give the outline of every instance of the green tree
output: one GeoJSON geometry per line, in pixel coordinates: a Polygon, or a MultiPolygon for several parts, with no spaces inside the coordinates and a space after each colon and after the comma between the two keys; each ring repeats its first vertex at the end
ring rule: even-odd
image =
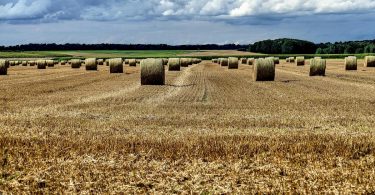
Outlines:
{"type": "Polygon", "coordinates": [[[318,48],[316,51],[316,54],[322,54],[323,52],[322,48],[318,48]]]}

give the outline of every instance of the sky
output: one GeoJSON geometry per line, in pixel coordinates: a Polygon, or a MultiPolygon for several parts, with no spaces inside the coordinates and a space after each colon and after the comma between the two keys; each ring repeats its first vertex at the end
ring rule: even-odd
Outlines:
{"type": "Polygon", "coordinates": [[[375,0],[0,0],[0,45],[12,45],[32,43],[88,43],[159,44],[159,43],[175,45],[182,44],[224,44],[228,43],[247,44],[266,39],[287,38],[294,38],[312,41],[316,43],[354,40],[375,39],[375,0]]]}

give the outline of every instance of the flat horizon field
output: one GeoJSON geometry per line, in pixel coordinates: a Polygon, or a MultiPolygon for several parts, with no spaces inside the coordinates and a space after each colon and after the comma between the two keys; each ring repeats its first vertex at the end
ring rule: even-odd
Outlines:
{"type": "Polygon", "coordinates": [[[229,70],[207,60],[176,72],[166,71],[166,86],[140,86],[140,67],[124,66],[125,74],[109,74],[108,66],[99,66],[99,71],[74,70],[67,65],[39,70],[34,67],[10,66],[7,76],[0,76],[0,164],[1,168],[0,183],[0,192],[19,194],[24,193],[135,193],[200,194],[294,193],[375,193],[375,114],[375,68],[365,68],[361,59],[358,63],[358,71],[345,71],[343,59],[327,60],[326,77],[308,77],[309,65],[298,67],[283,60],[276,67],[276,77],[274,82],[253,82],[253,66],[241,64],[238,70],[229,70]]]}

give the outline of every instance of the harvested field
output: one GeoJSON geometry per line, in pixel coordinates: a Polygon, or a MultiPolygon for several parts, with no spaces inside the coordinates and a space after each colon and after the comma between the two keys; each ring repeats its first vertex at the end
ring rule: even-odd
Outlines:
{"type": "Polygon", "coordinates": [[[85,71],[84,67],[74,70],[67,66],[49,67],[45,70],[39,70],[34,67],[9,67],[7,76],[0,76],[0,192],[23,193],[123,193],[209,194],[232,193],[243,194],[255,192],[274,193],[375,193],[375,68],[363,67],[363,60],[358,60],[358,71],[345,71],[344,60],[327,60],[326,77],[309,77],[309,65],[300,66],[280,60],[280,64],[276,66],[275,82],[253,82],[253,66],[241,64],[238,70],[231,70],[209,61],[165,73],[165,86],[140,86],[140,67],[124,67],[125,74],[109,74],[109,66],[98,66],[98,72],[85,71]]]}

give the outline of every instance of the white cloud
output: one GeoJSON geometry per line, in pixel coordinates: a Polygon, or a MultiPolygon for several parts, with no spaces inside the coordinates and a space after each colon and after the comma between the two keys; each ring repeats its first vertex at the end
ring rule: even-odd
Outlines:
{"type": "Polygon", "coordinates": [[[336,14],[345,13],[371,12],[375,7],[375,0],[275,0],[104,0],[11,0],[0,0],[0,20],[4,21],[11,20],[28,20],[28,19],[44,21],[50,19],[71,20],[118,20],[149,19],[161,18],[169,20],[192,18],[217,19],[221,20],[224,18],[239,18],[249,16],[276,16],[280,18],[293,16],[314,15],[332,13],[336,14]]]}

